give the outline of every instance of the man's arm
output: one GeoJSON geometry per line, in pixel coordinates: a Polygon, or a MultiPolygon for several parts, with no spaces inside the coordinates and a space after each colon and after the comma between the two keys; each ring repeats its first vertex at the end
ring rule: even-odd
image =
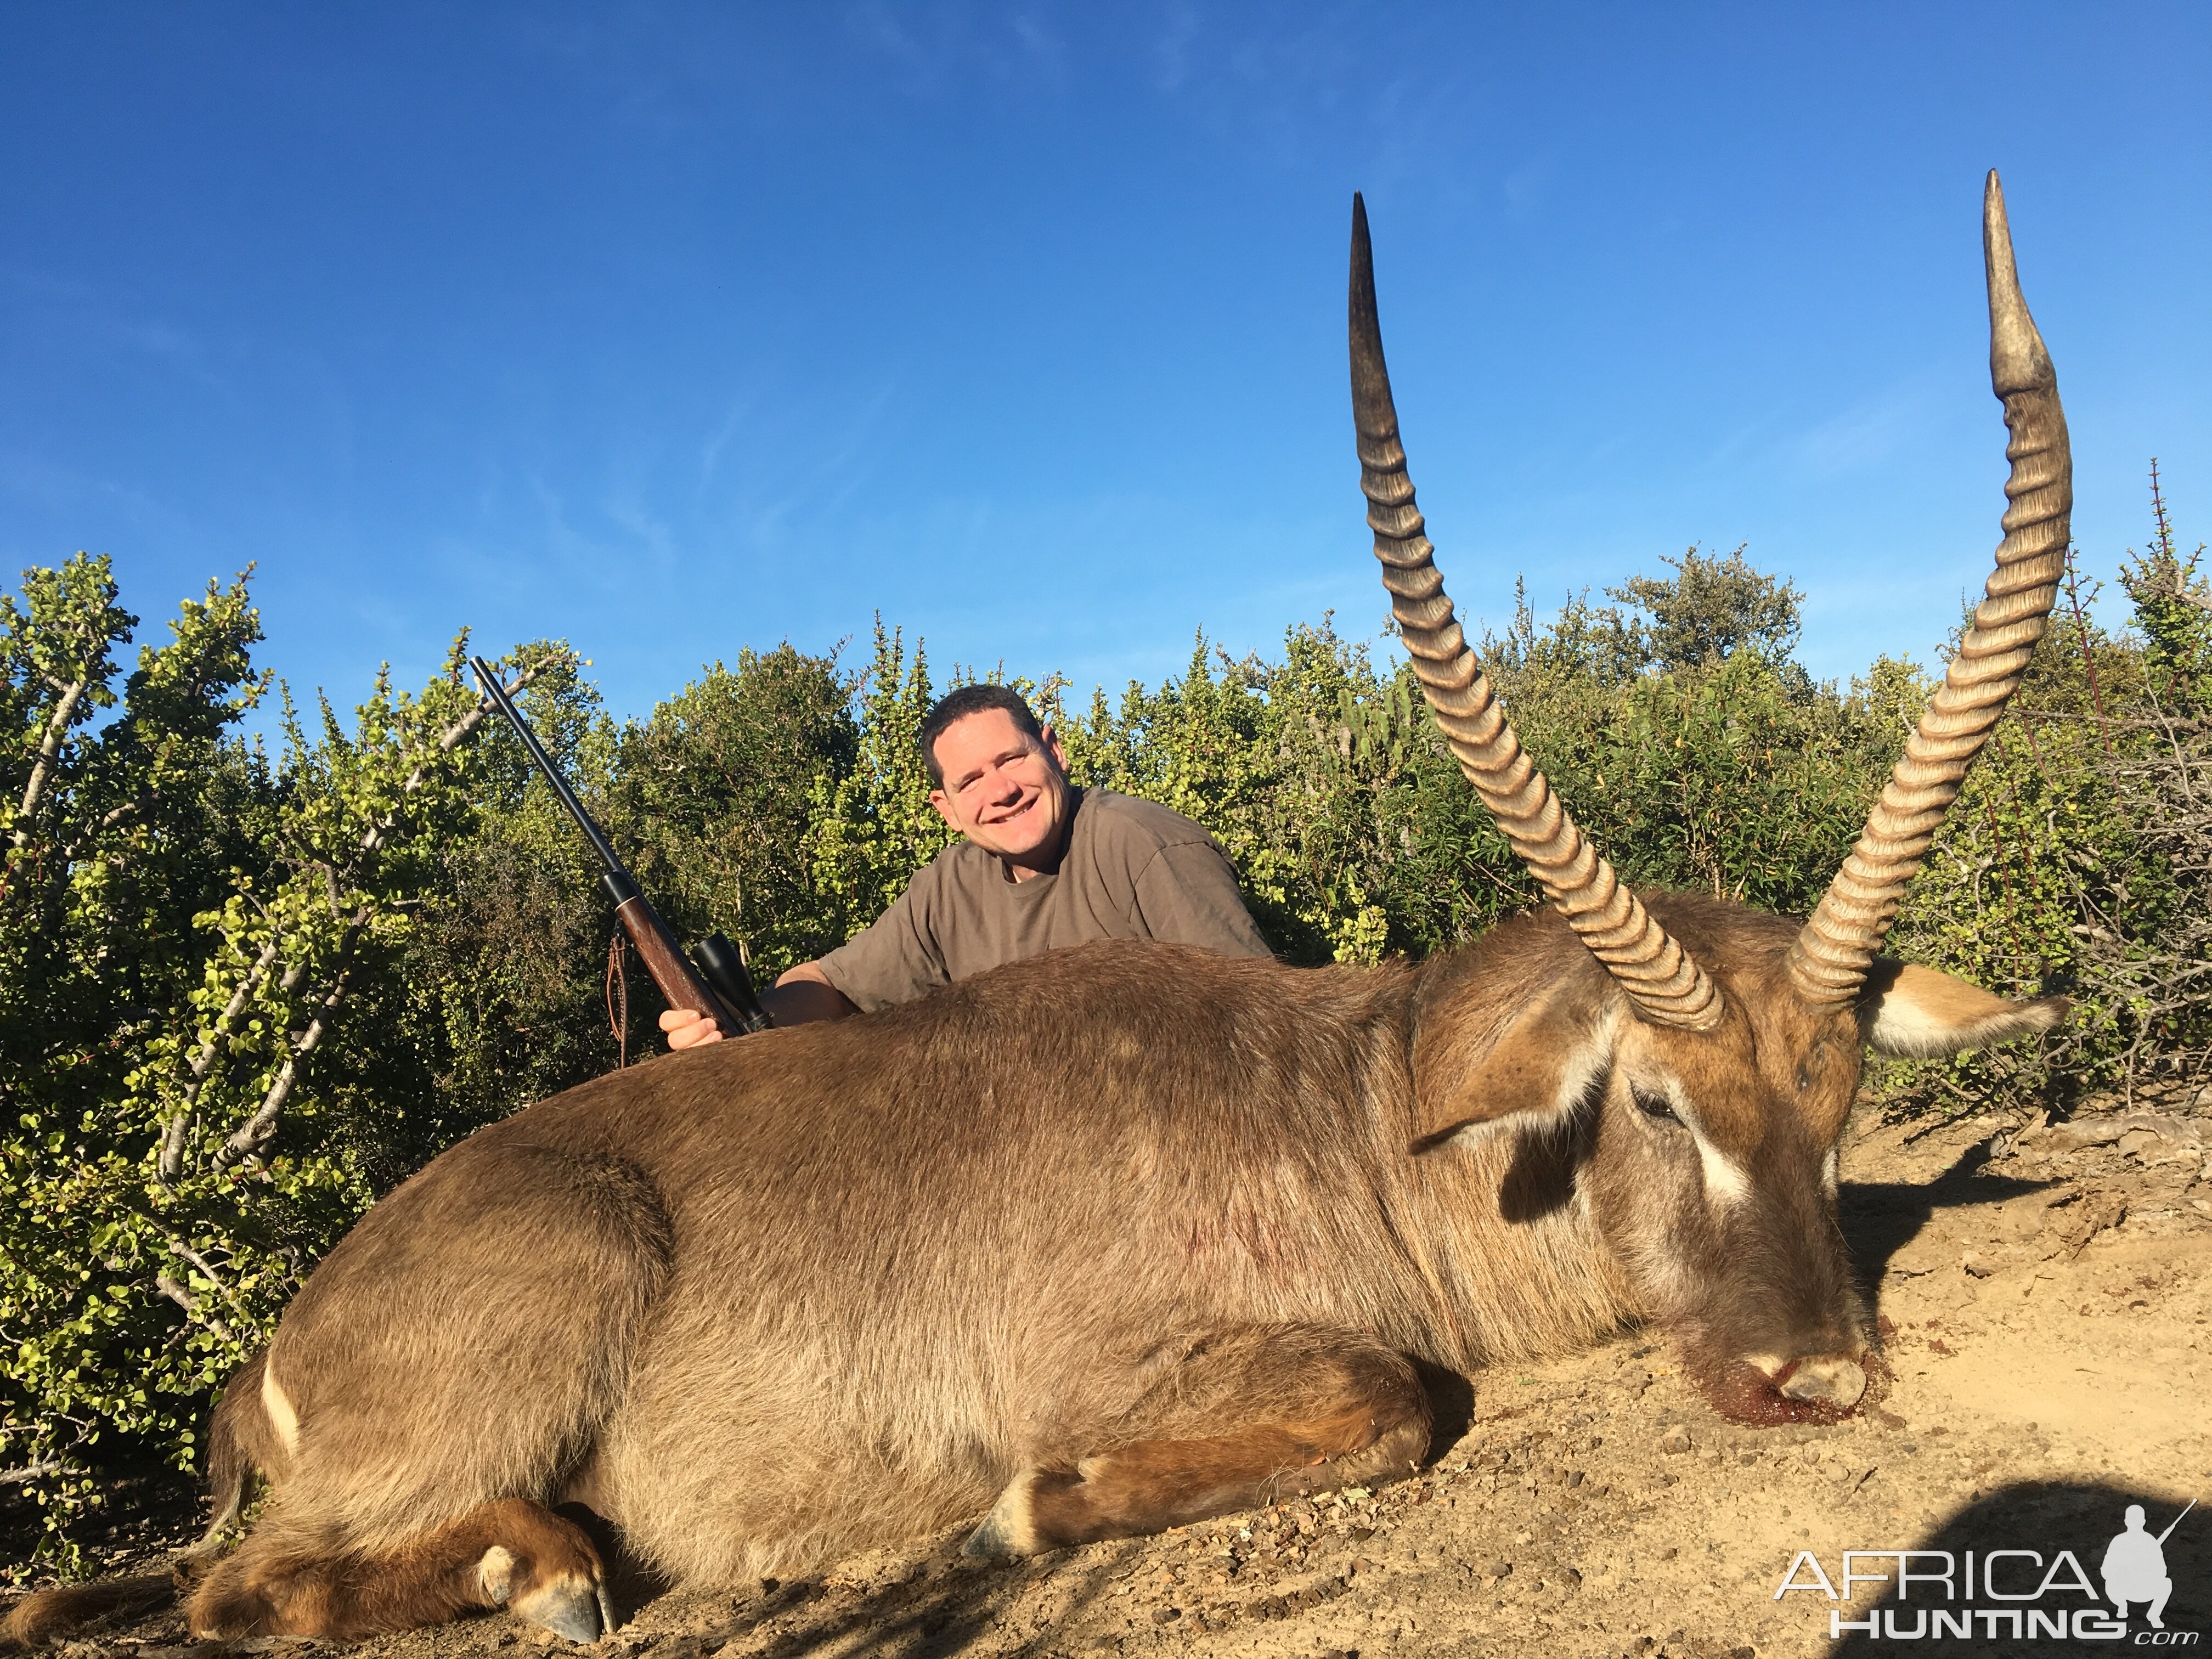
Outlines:
{"type": "Polygon", "coordinates": [[[1139,872],[1134,884],[1137,906],[1148,937],[1164,942],[1194,945],[1230,956],[1267,957],[1273,954],[1245,907],[1234,870],[1224,854],[1210,841],[1174,843],[1160,848],[1139,872]]]}
{"type": "Polygon", "coordinates": [[[844,1018],[860,1012],[856,1006],[832,984],[817,963],[809,962],[787,971],[762,999],[775,1025],[787,1025],[844,1018]]]}
{"type": "MultiPolygon", "coordinates": [[[[775,1027],[844,1018],[859,1011],[854,1004],[832,986],[815,963],[806,963],[786,971],[773,986],[760,994],[760,1003],[775,1027]]],[[[714,1024],[688,1010],[671,1009],[661,1013],[659,1022],[672,1050],[680,1050],[723,1039],[723,1034],[714,1024]]]]}
{"type": "MultiPolygon", "coordinates": [[[[791,968],[760,999],[775,1025],[784,1025],[835,1018],[911,1000],[946,981],[945,971],[931,939],[928,919],[937,866],[926,866],[878,920],[826,957],[791,968]]],[[[710,1022],[694,1022],[674,1010],[660,1017],[672,1049],[684,1049],[720,1036],[710,1022]]]]}

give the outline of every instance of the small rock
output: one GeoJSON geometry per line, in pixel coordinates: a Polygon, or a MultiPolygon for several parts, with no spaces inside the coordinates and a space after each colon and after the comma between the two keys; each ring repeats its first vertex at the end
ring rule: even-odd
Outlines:
{"type": "Polygon", "coordinates": [[[2124,1155],[2142,1158],[2147,1152],[2158,1148],[2161,1144],[2161,1138],[2147,1128],[2136,1128],[2121,1135],[2116,1143],[2118,1150],[2124,1155]]]}
{"type": "Polygon", "coordinates": [[[2048,1140],[2053,1150],[2068,1152],[2118,1144],[2123,1152],[2130,1151],[2130,1137],[2142,1134],[2191,1146],[2202,1146],[2203,1135],[2196,1123],[2161,1114],[2137,1114],[2122,1117],[2081,1120],[2062,1125],[2051,1131],[2048,1140]]]}
{"type": "Polygon", "coordinates": [[[1170,1606],[1154,1608],[1151,1616],[1153,1622],[1159,1625],[1167,1625],[1182,1618],[1182,1609],[1170,1606]]]}
{"type": "Polygon", "coordinates": [[[1690,1436],[1684,1427],[1677,1425],[1666,1431],[1660,1442],[1660,1449],[1663,1453],[1673,1455],[1686,1453],[1692,1449],[1692,1443],[1690,1436]]]}
{"type": "Polygon", "coordinates": [[[2052,1129],[2047,1138],[2047,1150],[2063,1154],[2112,1144],[2119,1139],[2130,1126],[2124,1121],[2091,1118],[2068,1121],[2052,1129]]]}
{"type": "Polygon", "coordinates": [[[2118,1225],[2124,1219],[2128,1206],[2124,1194],[2106,1192],[2092,1197],[2083,1203],[2063,1236],[2065,1247],[2076,1256],[2098,1233],[2118,1225]]]}
{"type": "Polygon", "coordinates": [[[1962,1265],[1968,1274],[1978,1279],[1990,1277],[2000,1269],[2002,1263],[1995,1257],[1985,1252],[1969,1250],[1962,1257],[1962,1265]]]}

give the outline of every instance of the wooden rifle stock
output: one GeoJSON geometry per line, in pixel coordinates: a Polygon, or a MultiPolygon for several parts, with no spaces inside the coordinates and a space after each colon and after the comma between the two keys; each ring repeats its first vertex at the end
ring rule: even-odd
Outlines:
{"type": "Polygon", "coordinates": [[[648,900],[633,887],[631,896],[617,902],[616,916],[636,950],[645,969],[672,1007],[683,1008],[714,1021],[726,1036],[738,1036],[749,1030],[696,969],[648,900]]]}
{"type": "Polygon", "coordinates": [[[617,908],[617,916],[667,1004],[712,1020],[726,1037],[763,1030],[773,1024],[760,1004],[740,956],[724,937],[715,933],[701,945],[699,963],[689,957],[587,813],[519,712],[495,670],[479,655],[469,659],[486,693],[512,726],[543,776],[606,866],[603,881],[617,908]]]}

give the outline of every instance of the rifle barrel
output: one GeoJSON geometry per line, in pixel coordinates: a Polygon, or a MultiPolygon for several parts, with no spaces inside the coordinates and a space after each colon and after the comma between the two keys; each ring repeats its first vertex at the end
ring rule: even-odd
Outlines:
{"type": "Polygon", "coordinates": [[[2161,1546],[2185,1516],[2194,1508],[2197,1500],[2192,1498],[2181,1513],[2178,1515],[2164,1531],[2158,1534],[2157,1540],[2161,1546]]]}
{"type": "Polygon", "coordinates": [[[478,654],[468,659],[486,692],[524,744],[543,776],[605,865],[605,885],[616,903],[617,917],[670,1006],[687,1009],[714,1021],[726,1035],[735,1036],[765,1028],[772,1023],[760,1006],[740,957],[719,934],[702,947],[705,969],[688,957],[524,720],[494,668],[478,654]]]}
{"type": "Polygon", "coordinates": [[[472,655],[468,660],[485,690],[532,755],[542,775],[592,844],[611,874],[618,876],[634,888],[633,879],[519,711],[495,671],[479,655],[472,655]]]}

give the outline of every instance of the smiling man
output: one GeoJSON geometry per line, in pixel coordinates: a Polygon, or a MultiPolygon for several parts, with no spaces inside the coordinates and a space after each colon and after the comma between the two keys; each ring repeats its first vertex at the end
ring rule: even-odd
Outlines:
{"type": "MultiPolygon", "coordinates": [[[[1098,939],[1147,939],[1197,945],[1230,955],[1270,955],[1241,897],[1233,870],[1218,844],[1200,826],[1151,801],[1069,783],[1062,746],[1017,694],[1000,684],[961,687],[937,702],[918,733],[933,784],[930,803],[962,838],[924,868],[884,916],[836,951],[787,971],[762,999],[777,1025],[887,1007],[1008,962],[1098,939]]],[[[681,1010],[660,1017],[672,1048],[720,1038],[712,1024],[681,1010]]]]}

